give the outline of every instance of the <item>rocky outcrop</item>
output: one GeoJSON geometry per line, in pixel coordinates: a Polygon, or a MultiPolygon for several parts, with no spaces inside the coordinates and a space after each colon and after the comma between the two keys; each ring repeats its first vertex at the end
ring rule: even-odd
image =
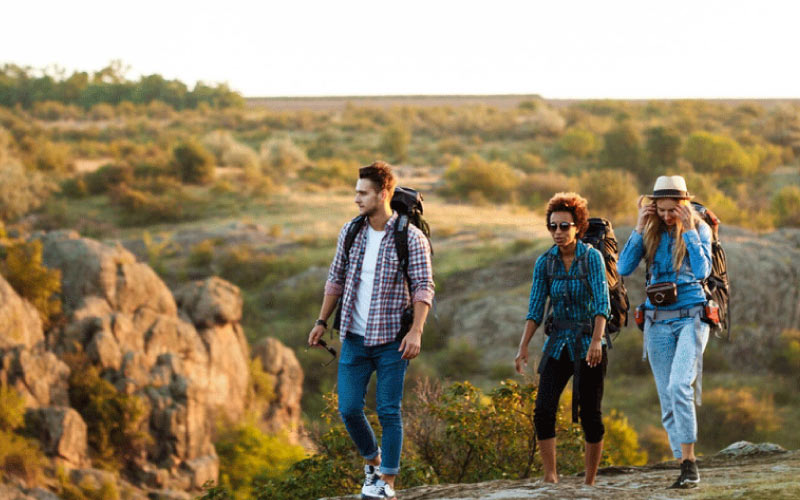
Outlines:
{"type": "Polygon", "coordinates": [[[272,377],[273,383],[274,397],[262,411],[261,421],[268,430],[275,431],[283,429],[297,430],[300,423],[301,411],[300,402],[302,395],[303,371],[293,351],[273,338],[265,338],[253,346],[253,358],[259,362],[264,372],[272,377]]]}
{"type": "MultiPolygon", "coordinates": [[[[220,465],[211,438],[215,419],[220,413],[234,422],[243,416],[249,388],[249,348],[241,326],[242,298],[238,287],[218,278],[184,284],[173,294],[152,270],[119,245],[111,246],[77,236],[74,232],[55,232],[36,236],[43,242],[43,263],[61,271],[65,321],[45,337],[36,311],[0,277],[0,380],[18,389],[26,398],[28,425],[37,431],[46,453],[72,469],[79,470],[88,465],[85,423],[74,409],[69,408],[68,385],[70,369],[59,357],[84,354],[87,361],[100,369],[101,376],[123,393],[142,397],[146,430],[154,437],[132,475],[143,485],[165,491],[199,489],[207,480],[217,480],[220,465]]],[[[296,359],[283,352],[270,358],[282,398],[290,406],[285,412],[273,405],[269,408],[276,422],[299,422],[299,385],[303,379],[296,359]],[[296,381],[297,398],[292,396],[288,385],[296,381]]],[[[287,349],[277,343],[271,350],[287,349]]]]}
{"type": "Polygon", "coordinates": [[[69,466],[75,468],[85,467],[90,464],[89,460],[87,440],[87,428],[86,424],[78,412],[69,407],[62,406],[34,409],[27,412],[26,421],[30,427],[38,431],[43,450],[49,455],[59,458],[69,466]]]}
{"type": "Polygon", "coordinates": [[[0,275],[0,326],[0,350],[16,346],[22,346],[26,348],[31,348],[44,340],[42,322],[34,306],[20,297],[6,280],[0,275]]]}

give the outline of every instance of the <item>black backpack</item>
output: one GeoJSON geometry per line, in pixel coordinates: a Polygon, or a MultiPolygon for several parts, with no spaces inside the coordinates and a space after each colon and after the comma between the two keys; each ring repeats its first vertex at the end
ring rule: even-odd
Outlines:
{"type": "MultiPolygon", "coordinates": [[[[606,338],[610,341],[610,334],[618,334],[623,326],[627,326],[629,306],[629,301],[623,278],[619,274],[617,270],[618,252],[618,245],[611,222],[604,218],[590,218],[588,228],[581,241],[600,251],[605,263],[606,279],[609,288],[610,310],[610,316],[606,324],[606,338]]],[[[588,265],[586,261],[588,252],[575,260],[573,264],[578,266],[578,274],[576,278],[584,282],[587,289],[591,294],[591,288],[588,281],[588,265]]],[[[556,275],[555,268],[556,261],[554,257],[550,256],[546,266],[546,278],[549,292],[551,283],[555,279],[572,279],[573,277],[562,276],[556,275]]],[[[550,334],[552,319],[552,313],[548,302],[545,324],[545,333],[550,334]]]]}
{"type": "MultiPolygon", "coordinates": [[[[391,208],[399,214],[394,231],[395,249],[398,257],[399,269],[411,289],[411,281],[408,272],[408,225],[412,224],[422,231],[430,243],[430,226],[423,217],[423,197],[419,192],[411,188],[397,186],[390,204],[391,208]]],[[[349,252],[358,234],[367,222],[366,216],[360,215],[352,220],[344,241],[344,248],[345,274],[349,265],[349,252]]],[[[340,296],[337,306],[337,310],[334,322],[333,329],[340,330],[342,300],[340,296]]],[[[413,307],[403,315],[403,328],[410,327],[410,322],[413,318],[413,307]]]]}
{"type": "Polygon", "coordinates": [[[711,332],[718,338],[723,338],[723,332],[727,341],[731,342],[730,301],[730,289],[727,271],[727,262],[726,255],[719,238],[719,231],[720,219],[708,208],[697,202],[692,202],[692,206],[712,229],[712,270],[710,276],[703,281],[703,287],[705,291],[706,299],[715,301],[719,308],[719,324],[711,324],[711,332]]]}

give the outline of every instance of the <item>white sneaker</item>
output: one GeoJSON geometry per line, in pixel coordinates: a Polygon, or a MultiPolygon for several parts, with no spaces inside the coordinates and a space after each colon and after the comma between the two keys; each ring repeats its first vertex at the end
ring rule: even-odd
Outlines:
{"type": "Polygon", "coordinates": [[[365,485],[362,489],[362,500],[396,500],[395,491],[392,487],[381,479],[378,479],[375,483],[368,487],[365,485]]]}
{"type": "Polygon", "coordinates": [[[373,487],[376,482],[380,479],[375,466],[368,464],[366,464],[364,468],[365,474],[365,479],[362,488],[362,499],[367,491],[372,491],[368,489],[373,487]]]}

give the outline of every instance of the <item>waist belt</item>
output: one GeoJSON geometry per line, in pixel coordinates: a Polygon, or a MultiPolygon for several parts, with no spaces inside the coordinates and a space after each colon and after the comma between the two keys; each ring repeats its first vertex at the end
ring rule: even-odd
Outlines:
{"type": "Polygon", "coordinates": [[[704,307],[702,304],[695,307],[672,310],[663,310],[657,309],[649,310],[645,310],[645,317],[653,322],[658,321],[664,321],[674,319],[692,317],[702,313],[704,307]]]}

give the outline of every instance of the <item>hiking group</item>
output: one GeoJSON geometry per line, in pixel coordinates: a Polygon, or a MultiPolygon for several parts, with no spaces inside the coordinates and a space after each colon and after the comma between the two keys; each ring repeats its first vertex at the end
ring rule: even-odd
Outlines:
{"type": "MultiPolygon", "coordinates": [[[[639,197],[637,225],[619,255],[612,226],[606,219],[590,218],[586,200],[577,193],[556,193],[547,204],[545,221],[555,244],[535,261],[526,320],[515,361],[517,373],[523,374],[529,358],[528,345],[540,325],[544,324],[546,338],[538,368],[539,382],[533,418],[546,482],[558,483],[555,430],[559,398],[571,377],[573,381],[572,420],[581,424],[585,439],[585,484],[593,486],[602,455],[604,430],[601,406],[609,349],[613,348],[611,335],[627,324],[629,304],[622,276],[630,275],[644,258],[647,268],[646,301],[636,309],[636,322],[644,332],[644,357],[649,359],[661,406],[662,421],[674,456],[680,462],[680,474],[670,488],[692,488],[700,482],[694,447],[697,440],[696,402],[700,405],[702,358],[711,328],[718,333],[727,323],[727,280],[724,256],[718,241],[718,220],[704,207],[693,202],[682,176],[659,176],[650,195],[639,197]]],[[[337,384],[339,412],[349,434],[365,462],[362,499],[395,499],[394,483],[400,467],[403,432],[401,408],[404,380],[409,361],[420,353],[422,330],[435,297],[429,227],[423,218],[422,196],[413,189],[398,187],[390,166],[380,161],[359,169],[355,198],[360,215],[343,225],[328,276],[320,314],[308,336],[309,346],[321,346],[336,354],[322,339],[333,311],[337,311],[333,328],[338,330],[341,344],[337,384]],[[380,447],[364,412],[367,385],[376,372],[376,409],[382,430],[380,447]]]]}

